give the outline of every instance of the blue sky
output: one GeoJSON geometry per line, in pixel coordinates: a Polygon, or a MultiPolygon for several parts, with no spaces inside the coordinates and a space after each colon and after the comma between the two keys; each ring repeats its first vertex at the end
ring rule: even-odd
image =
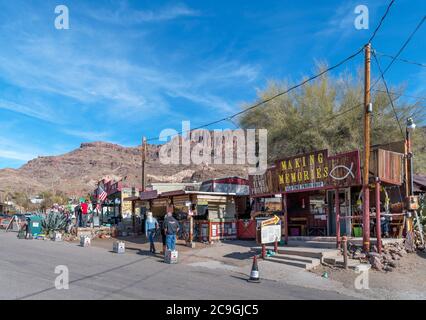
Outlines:
{"type": "MultiPolygon", "coordinates": [[[[81,142],[102,140],[132,146],[139,144],[142,135],[155,138],[165,127],[180,130],[181,121],[190,119],[192,127],[238,112],[242,105],[256,100],[256,90],[264,88],[268,80],[286,78],[296,81],[313,72],[315,63],[321,61],[333,64],[356,50],[366,41],[377,24],[389,1],[283,1],[202,0],[190,1],[122,1],[56,0],[21,1],[0,0],[0,167],[18,167],[28,160],[41,155],[53,155],[67,152],[79,146],[81,142]],[[356,30],[353,25],[355,17],[354,8],[361,3],[369,7],[370,30],[356,30]],[[59,3],[69,7],[70,30],[58,30],[53,26],[56,16],[54,9],[59,3]]],[[[378,51],[394,55],[426,11],[426,2],[422,0],[396,0],[373,45],[378,51]]],[[[426,68],[396,62],[386,75],[389,84],[406,86],[406,94],[426,96],[426,68]]],[[[424,25],[400,57],[426,63],[426,26],[424,25]]],[[[335,72],[346,70],[353,72],[363,64],[361,55],[335,72]]],[[[224,122],[211,128],[234,128],[233,124],[224,122]]],[[[383,56],[382,64],[390,61],[383,56]]],[[[378,72],[373,67],[373,78],[378,72]]]]}

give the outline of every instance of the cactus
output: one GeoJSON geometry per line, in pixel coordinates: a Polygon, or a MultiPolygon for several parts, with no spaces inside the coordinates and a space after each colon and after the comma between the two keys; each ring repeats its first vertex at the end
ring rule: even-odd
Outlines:
{"type": "Polygon", "coordinates": [[[46,214],[41,223],[45,234],[50,234],[54,232],[54,231],[63,230],[65,229],[67,222],[66,216],[61,213],[57,212],[50,212],[46,214]]]}

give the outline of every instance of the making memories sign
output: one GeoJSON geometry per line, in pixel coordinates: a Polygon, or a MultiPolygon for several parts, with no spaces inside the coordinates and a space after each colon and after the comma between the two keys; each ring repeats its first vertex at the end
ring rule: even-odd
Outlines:
{"type": "Polygon", "coordinates": [[[300,155],[280,160],[276,164],[276,170],[278,181],[279,192],[288,192],[309,189],[315,189],[325,187],[329,175],[328,156],[327,150],[320,150],[312,153],[300,155]]]}
{"type": "Polygon", "coordinates": [[[359,151],[354,151],[335,155],[328,157],[328,150],[320,150],[283,159],[276,162],[274,167],[267,170],[264,175],[250,176],[251,194],[253,196],[264,194],[284,193],[340,187],[347,187],[361,184],[359,151]]]}

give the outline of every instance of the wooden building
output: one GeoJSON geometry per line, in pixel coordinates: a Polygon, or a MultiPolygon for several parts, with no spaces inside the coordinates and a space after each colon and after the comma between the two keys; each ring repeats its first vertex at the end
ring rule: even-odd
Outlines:
{"type": "MultiPolygon", "coordinates": [[[[274,199],[281,199],[281,208],[283,215],[283,233],[286,237],[327,236],[345,235],[358,237],[362,236],[362,188],[360,155],[357,150],[345,153],[329,156],[327,150],[320,150],[310,153],[297,155],[279,160],[262,175],[250,176],[250,194],[256,211],[268,209],[267,203],[274,199]]],[[[398,197],[398,192],[401,192],[403,165],[403,154],[378,148],[374,148],[372,152],[370,167],[372,172],[369,181],[374,185],[371,191],[370,202],[372,211],[371,218],[374,224],[375,196],[374,183],[378,180],[382,195],[379,199],[383,207],[384,198],[389,198],[391,203],[398,203],[402,197],[398,197]]],[[[397,208],[391,212],[396,220],[403,216],[402,211],[397,208]]],[[[395,234],[400,235],[400,227],[395,234]]]]}

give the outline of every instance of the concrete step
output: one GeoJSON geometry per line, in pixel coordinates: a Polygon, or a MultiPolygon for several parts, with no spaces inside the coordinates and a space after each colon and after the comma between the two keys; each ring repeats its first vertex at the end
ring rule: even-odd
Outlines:
{"type": "MultiPolygon", "coordinates": [[[[333,266],[337,266],[342,267],[344,266],[344,261],[343,256],[337,256],[333,257],[328,257],[324,258],[324,262],[333,266]]],[[[356,259],[348,259],[348,268],[351,269],[355,269],[360,263],[360,261],[356,259]]]]}
{"type": "Polygon", "coordinates": [[[303,257],[293,255],[281,254],[276,254],[267,258],[264,260],[268,261],[292,266],[301,268],[306,270],[310,270],[316,268],[314,267],[318,267],[321,263],[320,259],[303,257]]]}
{"type": "Polygon", "coordinates": [[[303,240],[305,241],[299,240],[289,240],[288,245],[288,246],[295,247],[309,247],[313,248],[330,249],[336,249],[336,242],[334,241],[314,240],[303,240]]]}
{"type": "Polygon", "coordinates": [[[326,257],[335,256],[339,255],[340,251],[336,249],[310,248],[312,247],[306,248],[308,247],[279,247],[278,249],[278,253],[281,254],[299,256],[305,257],[314,258],[321,260],[326,257]]]}

